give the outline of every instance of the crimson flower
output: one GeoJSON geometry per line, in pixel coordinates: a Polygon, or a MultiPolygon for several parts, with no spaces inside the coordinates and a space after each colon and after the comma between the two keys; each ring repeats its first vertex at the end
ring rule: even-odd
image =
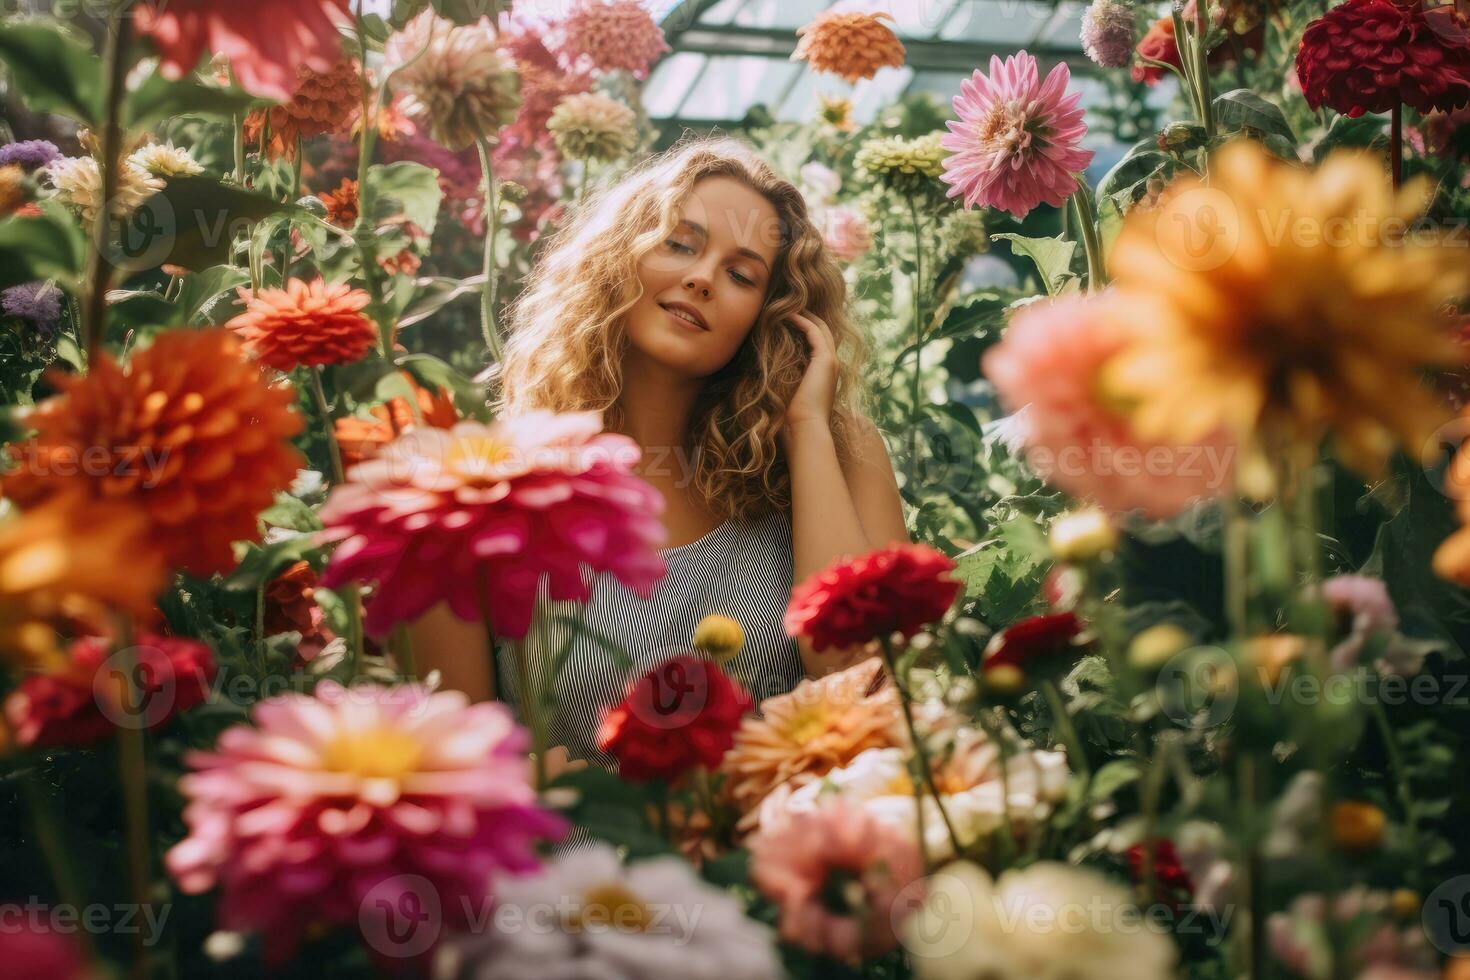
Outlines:
{"type": "Polygon", "coordinates": [[[732,744],[743,717],[753,706],[752,698],[712,660],[691,654],[682,654],[665,660],[630,684],[622,700],[605,711],[597,737],[598,747],[618,760],[620,776],[637,781],[661,780],[672,781],[697,766],[715,770],[732,744]]]}
{"type": "Polygon", "coordinates": [[[1034,616],[1016,623],[999,634],[992,641],[983,662],[983,669],[988,671],[1003,666],[1010,666],[1024,671],[1042,659],[1073,650],[1083,627],[1081,619],[1072,611],[1034,616]]]}
{"type": "Polygon", "coordinates": [[[1325,105],[1349,117],[1390,111],[1405,103],[1421,112],[1448,111],[1470,102],[1470,46],[1465,43],[1463,32],[1449,29],[1453,24],[1430,24],[1422,0],[1347,0],[1307,27],[1300,44],[1296,65],[1304,96],[1313,110],[1325,105]]]}
{"type": "Polygon", "coordinates": [[[956,568],[953,561],[932,547],[921,544],[897,544],[850,559],[840,559],[801,583],[794,591],[783,620],[788,635],[809,639],[815,651],[859,645],[897,631],[907,638],[946,613],[958,593],[961,583],[948,575],[956,568]]]}
{"type": "MultiPolygon", "coordinates": [[[[1165,896],[1187,897],[1193,895],[1193,885],[1190,875],[1181,862],[1174,842],[1166,838],[1157,838],[1152,841],[1153,877],[1159,892],[1165,896]]],[[[1144,843],[1140,842],[1129,847],[1126,853],[1130,875],[1136,883],[1144,880],[1144,843]]]]}
{"type": "Polygon", "coordinates": [[[137,636],[132,653],[139,690],[136,699],[128,701],[123,689],[122,660],[115,655],[110,641],[96,636],[76,640],[70,649],[70,665],[59,671],[26,676],[5,701],[4,712],[19,744],[27,746],[81,746],[104,740],[122,725],[155,728],[204,701],[217,670],[210,647],[196,640],[144,634],[137,636]]]}

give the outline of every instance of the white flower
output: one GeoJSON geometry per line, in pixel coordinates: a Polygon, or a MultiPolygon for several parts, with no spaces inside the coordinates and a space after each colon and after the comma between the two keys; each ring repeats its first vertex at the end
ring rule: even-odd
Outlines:
{"type": "Polygon", "coordinates": [[[1171,976],[1178,951],[1164,928],[1139,915],[1127,889],[1096,872],[1055,862],[1042,862],[1003,874],[997,882],[983,869],[969,862],[954,862],[928,877],[925,901],[903,926],[904,941],[919,980],[1069,980],[1085,976],[1089,980],[1164,980],[1171,976]]]}
{"type": "Polygon", "coordinates": [[[512,121],[520,104],[519,83],[513,60],[498,48],[498,33],[489,18],[481,18],[479,23],[461,26],[437,15],[430,6],[387,40],[384,49],[385,66],[391,74],[390,84],[404,94],[403,111],[428,125],[432,139],[455,152],[473,145],[478,138],[495,139],[498,129],[512,121]]]}
{"type": "MultiPolygon", "coordinates": [[[[56,198],[67,205],[78,209],[84,221],[90,224],[102,208],[102,183],[100,169],[95,159],[84,156],[56,159],[45,170],[46,177],[56,192],[56,198]]],[[[119,169],[118,186],[108,209],[112,217],[119,219],[128,217],[154,193],[163,189],[164,182],[127,160],[119,169]]]]}
{"type": "Polygon", "coordinates": [[[816,205],[824,205],[832,202],[841,188],[841,176],[823,164],[813,161],[801,166],[799,173],[799,182],[804,195],[808,201],[816,205]]]}
{"type": "Polygon", "coordinates": [[[502,877],[496,882],[496,906],[483,931],[454,943],[441,954],[436,975],[461,980],[522,980],[526,978],[594,978],[612,980],[765,980],[782,975],[771,929],[747,917],[740,901],[725,891],[701,881],[687,862],[674,857],[659,857],[623,867],[611,847],[603,844],[568,852],[531,877],[502,877]]]}
{"type": "Polygon", "coordinates": [[[148,144],[134,151],[128,158],[129,163],[155,177],[166,179],[177,176],[191,176],[203,173],[204,169],[191,155],[187,149],[173,146],[172,142],[148,144]]]}
{"type": "MultiPolygon", "coordinates": [[[[1038,823],[1051,813],[1051,806],[1065,797],[1069,774],[1063,753],[1037,750],[1013,753],[1006,761],[1005,780],[1001,779],[1000,754],[993,742],[969,730],[959,737],[954,757],[942,765],[936,778],[944,808],[963,847],[999,829],[1007,817],[1018,830],[1038,823]]],[[[916,805],[904,748],[873,748],[860,753],[848,766],[833,770],[822,779],[797,787],[783,786],[769,794],[760,807],[760,827],[772,827],[798,813],[813,811],[833,796],[840,796],[886,823],[910,833],[917,833],[916,805]]],[[[923,794],[925,851],[938,859],[952,855],[953,846],[932,794],[923,794]]]]}

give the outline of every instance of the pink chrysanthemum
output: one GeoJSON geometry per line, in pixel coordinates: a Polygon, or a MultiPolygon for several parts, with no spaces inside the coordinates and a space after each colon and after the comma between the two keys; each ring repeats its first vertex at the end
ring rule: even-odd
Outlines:
{"type": "Polygon", "coordinates": [[[639,0],[581,0],[557,26],[559,42],[556,46],[557,53],[570,68],[603,71],[625,70],[640,79],[646,78],[653,62],[670,49],[660,28],[639,0]]]}
{"type": "Polygon", "coordinates": [[[407,432],[351,472],[349,482],[335,489],[321,512],[327,540],[341,540],[322,579],[329,588],[351,581],[376,583],[376,592],[366,606],[368,630],[378,635],[446,600],[456,616],[471,622],[489,617],[498,636],[521,639],[530,628],[539,584],[546,577],[551,600],[587,602],[591,586],[581,567],[610,572],[626,587],[646,598],[666,569],[659,549],[666,534],[659,516],[664,502],[656,489],[630,473],[641,452],[633,439],[601,431],[599,414],[535,412],[487,425],[466,420],[447,430],[422,426],[407,432]]]}
{"type": "Polygon", "coordinates": [[[167,854],[167,866],[183,891],[194,895],[219,886],[218,918],[221,929],[261,931],[272,962],[288,957],[306,932],[324,926],[357,925],[365,901],[397,902],[402,893],[428,881],[450,926],[487,900],[494,872],[526,873],[539,867],[534,843],[565,834],[565,821],[540,807],[528,779],[527,737],[504,706],[494,703],[471,704],[460,692],[431,693],[421,686],[345,688],[326,680],[312,696],[293,692],[257,704],[251,724],[226,729],[211,752],[192,752],[186,759],[194,771],[180,780],[189,835],[167,854]]]}
{"type": "Polygon", "coordinates": [[[836,258],[844,262],[853,262],[867,253],[873,247],[873,236],[868,222],[858,210],[840,205],[826,209],[823,224],[823,242],[836,258]]]}
{"type": "Polygon", "coordinates": [[[752,883],[780,907],[779,933],[783,939],[813,953],[851,962],[888,952],[898,944],[893,928],[901,918],[897,907],[901,893],[923,874],[922,861],[913,837],[864,811],[838,800],[759,833],[750,842],[752,883]]]}
{"type": "Polygon", "coordinates": [[[1196,498],[1216,496],[1231,486],[1235,446],[1220,434],[1190,447],[1140,439],[1131,430],[1126,416],[1099,384],[1104,365],[1129,342],[1129,331],[1121,314],[1109,313],[1110,294],[1100,294],[1088,299],[1072,297],[1034,303],[1015,315],[1001,342],[987,352],[982,366],[1008,408],[1017,412],[1029,465],[1044,479],[1080,499],[1091,500],[1115,513],[1140,508],[1152,517],[1163,518],[1178,512],[1196,498]]]}
{"type": "Polygon", "coordinates": [[[1071,73],[1065,63],[1055,66],[1044,81],[1040,81],[1036,59],[1023,50],[1003,61],[992,56],[989,77],[978,68],[951,103],[960,119],[946,123],[950,130],[940,144],[953,154],[946,159],[942,179],[950,185],[949,197],[962,196],[966,207],[987,206],[1004,210],[1019,218],[1041,203],[1060,207],[1077,188],[1076,176],[1090,164],[1094,154],[1078,145],[1086,132],[1079,93],[1067,93],[1071,73]]]}
{"type": "Polygon", "coordinates": [[[138,32],[150,37],[159,51],[163,76],[174,80],[196,69],[204,52],[227,59],[242,88],[252,94],[284,103],[291,98],[300,67],[326,73],[341,56],[341,39],[336,26],[350,19],[348,0],[258,0],[252,3],[222,3],[217,0],[148,0],[131,10],[138,32]]]}

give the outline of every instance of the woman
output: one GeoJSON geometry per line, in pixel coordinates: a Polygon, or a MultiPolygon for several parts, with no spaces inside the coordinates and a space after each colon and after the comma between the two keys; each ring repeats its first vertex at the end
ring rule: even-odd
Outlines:
{"type": "MultiPolygon", "coordinates": [[[[758,699],[789,690],[804,676],[817,677],[845,664],[841,651],[816,654],[787,638],[780,622],[793,584],[834,560],[908,538],[895,479],[882,437],[858,409],[862,340],[845,316],[845,284],[797,190],[738,141],[690,141],[654,158],[584,204],[543,256],[511,311],[497,410],[511,416],[527,410],[601,411],[606,429],[627,434],[644,448],[639,474],[664,494],[668,573],[645,602],[602,575],[587,607],[587,623],[631,653],[635,676],[671,652],[688,652],[695,626],[708,613],[731,615],[745,627],[746,647],[726,666],[758,699]]],[[[581,638],[558,678],[551,738],[573,757],[604,761],[594,744],[601,710],[619,699],[628,676],[593,639],[581,638]]],[[[499,656],[499,671],[468,651],[485,650],[482,630],[435,613],[416,629],[420,669],[440,668],[445,684],[478,697],[517,702],[511,656],[499,656]]],[[[563,637],[552,634],[530,655],[544,668],[563,637]]]]}

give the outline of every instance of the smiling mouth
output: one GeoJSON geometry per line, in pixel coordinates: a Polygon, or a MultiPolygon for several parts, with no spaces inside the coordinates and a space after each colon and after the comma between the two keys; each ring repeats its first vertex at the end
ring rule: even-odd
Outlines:
{"type": "Polygon", "coordinates": [[[681,320],[700,330],[708,332],[709,328],[700,314],[684,306],[671,304],[660,304],[661,308],[676,318],[681,320]]]}

